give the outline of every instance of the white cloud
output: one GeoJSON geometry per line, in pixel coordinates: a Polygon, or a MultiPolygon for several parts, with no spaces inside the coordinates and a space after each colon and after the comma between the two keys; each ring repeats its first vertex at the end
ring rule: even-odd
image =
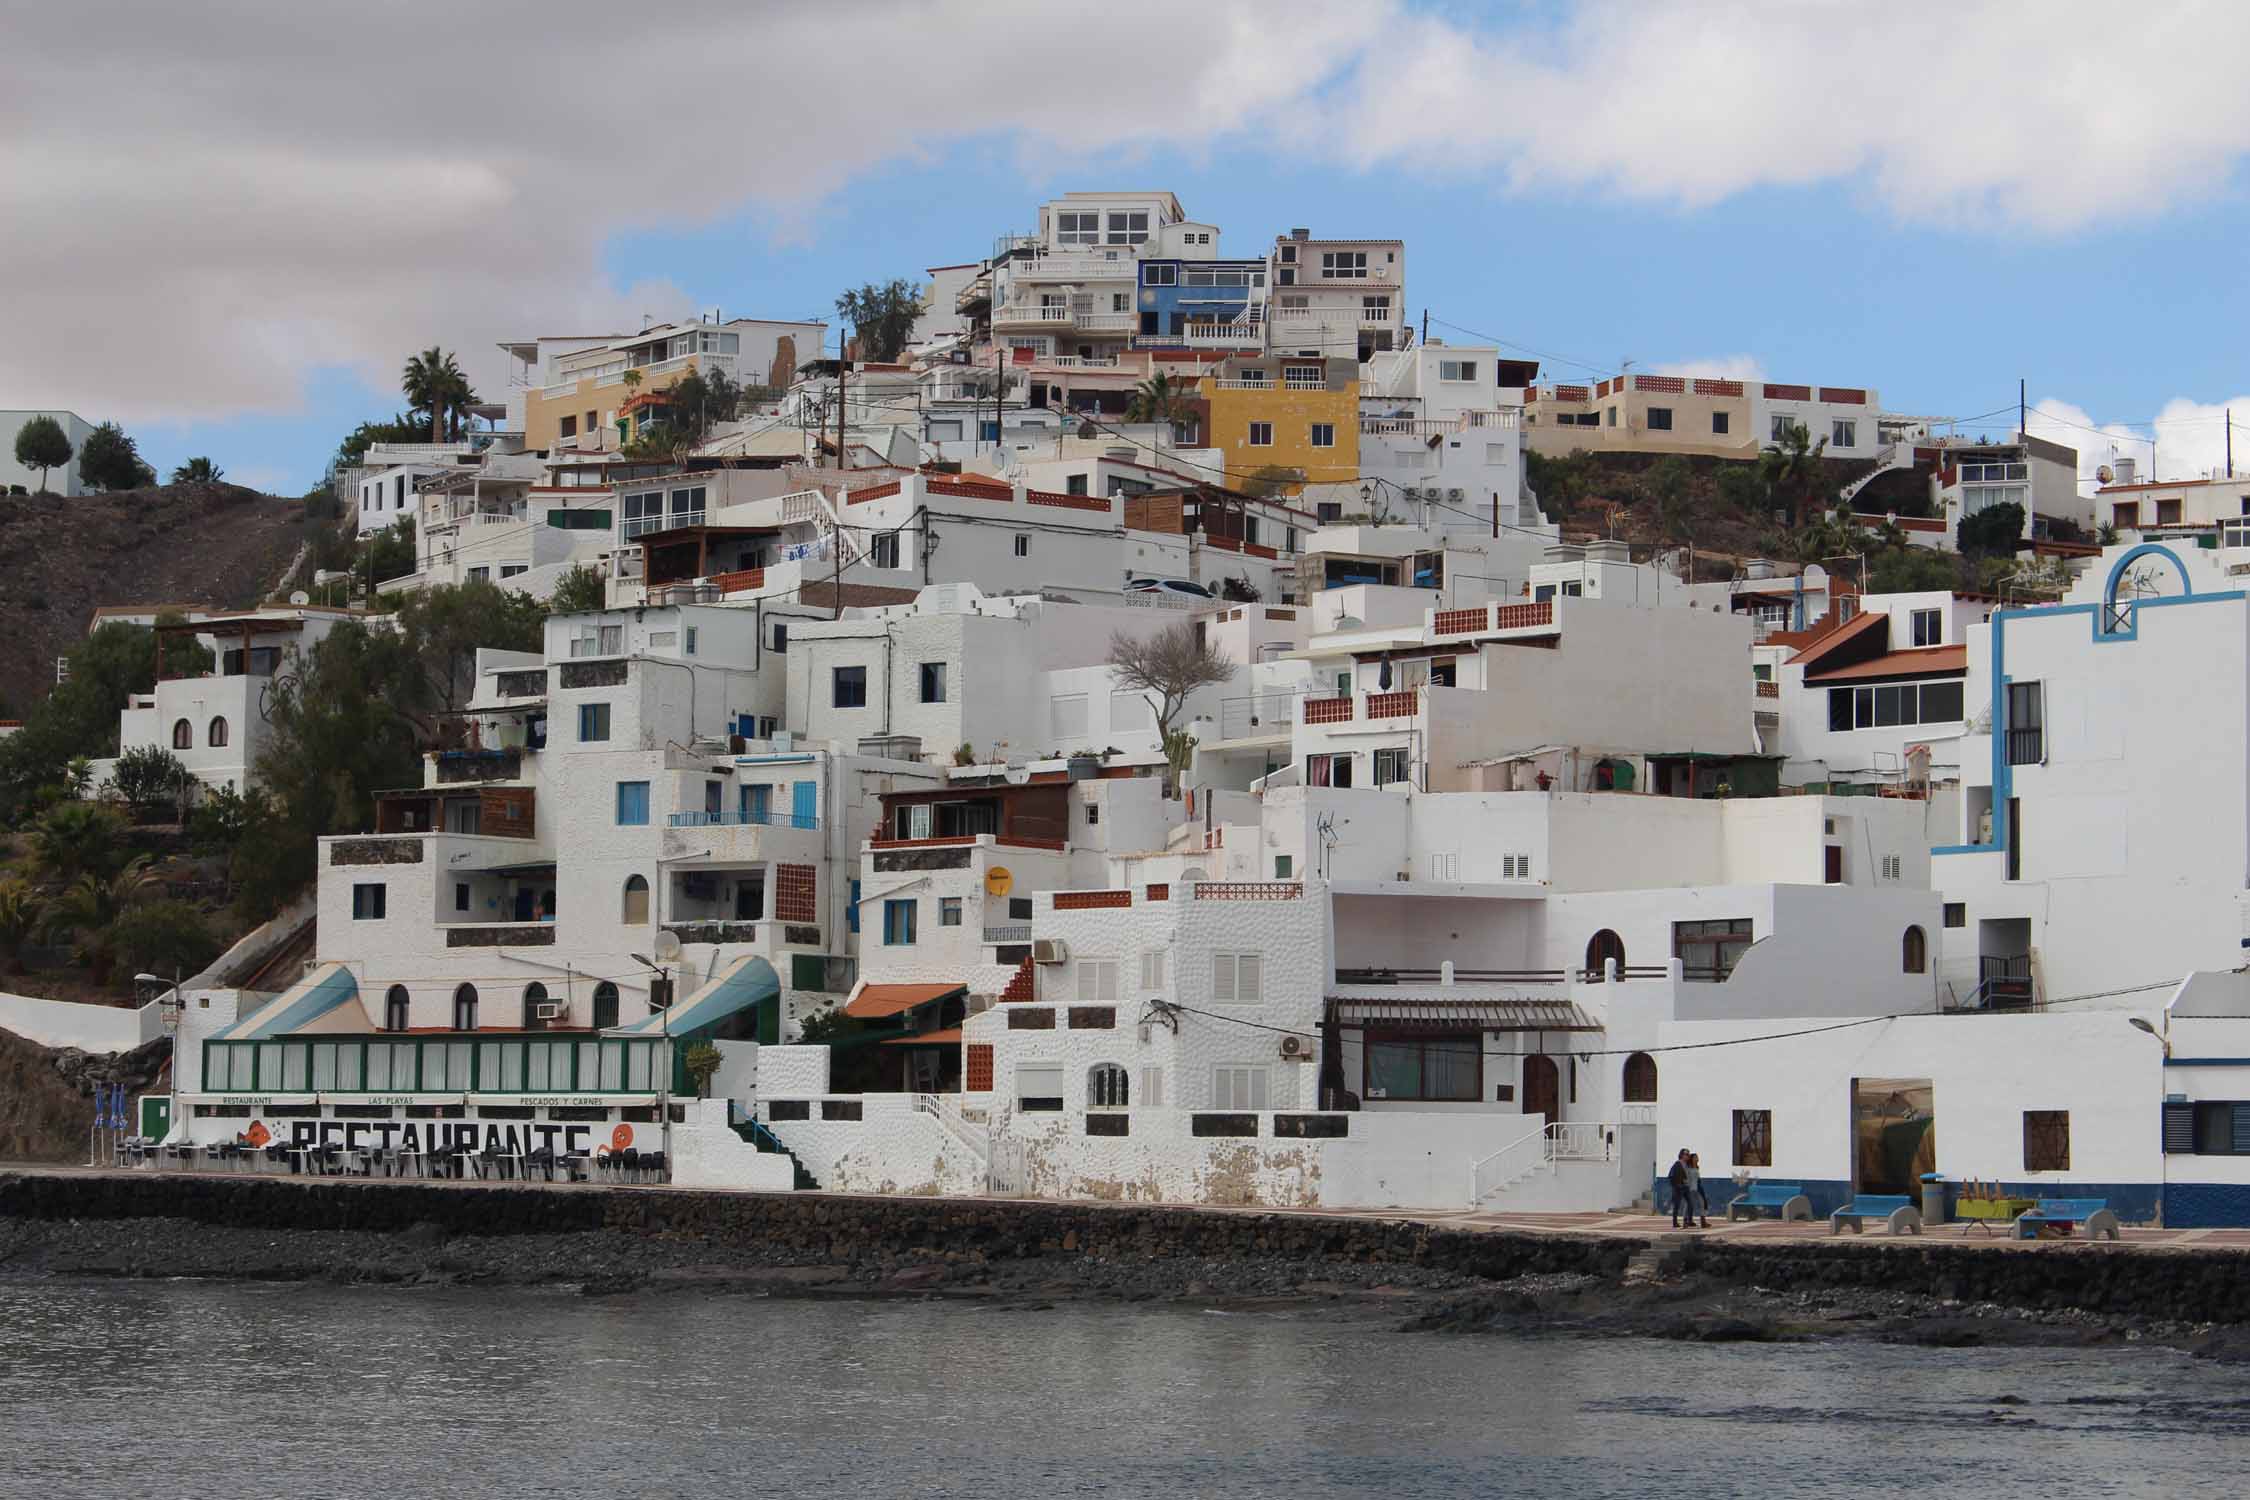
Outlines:
{"type": "Polygon", "coordinates": [[[2115,467],[2119,458],[2132,459],[2141,480],[2193,478],[2226,471],[2229,410],[2244,414],[2234,418],[2237,441],[2235,473],[2250,474],[2250,396],[2238,396],[2211,404],[2177,396],[2166,403],[2149,423],[2098,423],[2085,409],[2055,398],[2042,399],[2031,408],[2026,419],[2031,434],[2076,448],[2081,480],[2093,483],[2101,466],[2115,467]]]}
{"type": "Polygon", "coordinates": [[[1674,376],[1743,381],[1763,381],[1766,377],[1765,368],[1755,356],[1744,354],[1727,355],[1657,363],[1652,373],[1674,376]]]}
{"type": "MultiPolygon", "coordinates": [[[[620,326],[690,306],[691,288],[614,286],[602,272],[604,246],[622,232],[703,226],[757,207],[795,237],[812,237],[823,197],[883,162],[927,160],[961,139],[990,138],[1026,171],[1022,200],[995,207],[993,230],[1028,225],[1033,201],[1060,179],[1138,180],[1155,153],[1247,148],[1362,169],[1701,206],[1755,188],[1850,180],[1898,216],[2051,232],[2157,205],[2224,177],[2250,141],[2250,100],[2234,63],[2250,41],[2250,5],[2183,12],[2145,4],[2122,26],[2113,7],[2057,0],[2028,25],[2018,4],[1579,6],[1551,25],[1524,7],[1525,29],[1494,33],[1385,0],[1240,0],[1226,7],[1176,0],[1084,13],[1026,0],[859,0],[844,6],[684,0],[631,13],[581,0],[402,0],[376,9],[334,1],[199,0],[194,6],[79,0],[12,11],[0,64],[0,188],[12,225],[0,241],[0,283],[11,290],[0,394],[135,420],[196,420],[293,407],[310,371],[340,365],[388,388],[407,353],[435,340],[459,351],[488,390],[500,380],[497,338],[620,326]]],[[[898,242],[913,261],[930,264],[976,248],[913,239],[908,207],[898,242]]]]}

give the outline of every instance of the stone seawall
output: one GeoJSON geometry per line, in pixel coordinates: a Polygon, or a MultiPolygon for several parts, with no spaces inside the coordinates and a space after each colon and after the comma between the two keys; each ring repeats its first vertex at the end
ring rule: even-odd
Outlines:
{"type": "MultiPolygon", "coordinates": [[[[593,1245],[605,1261],[856,1267],[875,1275],[930,1262],[1130,1267],[1295,1266],[1301,1274],[1352,1267],[1361,1282],[1442,1280],[1454,1285],[1562,1276],[1615,1285],[1643,1239],[1454,1230],[1414,1222],[1086,1203],[726,1193],[622,1187],[561,1191],[500,1185],[394,1183],[164,1174],[0,1172],[0,1221],[65,1226],[99,1235],[101,1221],[155,1221],[241,1235],[290,1235],[300,1264],[333,1236],[341,1255],[361,1252],[369,1238],[434,1235],[481,1247],[478,1258],[506,1260],[510,1241],[580,1246],[541,1262],[543,1279],[562,1279],[572,1256],[593,1245]]],[[[2041,1312],[2203,1324],[2250,1325],[2250,1254],[2229,1250],[2143,1250],[2076,1244],[2021,1249],[1870,1239],[1834,1242],[1693,1241],[1666,1256],[1680,1279],[1702,1287],[1793,1297],[1896,1295],[1946,1305],[1988,1304],[2041,1312]]],[[[134,1274],[166,1274],[164,1241],[119,1222],[114,1238],[135,1240],[134,1274]]]]}

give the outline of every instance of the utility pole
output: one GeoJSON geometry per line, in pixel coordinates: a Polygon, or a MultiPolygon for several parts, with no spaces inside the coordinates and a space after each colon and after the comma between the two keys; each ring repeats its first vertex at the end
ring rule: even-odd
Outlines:
{"type": "Polygon", "coordinates": [[[2019,440],[2028,438],[2028,432],[2026,422],[2026,381],[2019,376],[2019,440]]]}
{"type": "Polygon", "coordinates": [[[1423,347],[1428,345],[1429,309],[1425,307],[1422,318],[1420,340],[1423,347]]]}
{"type": "Polygon", "coordinates": [[[2226,474],[2229,479],[2233,478],[2231,408],[2225,408],[2226,439],[2226,474]]]}

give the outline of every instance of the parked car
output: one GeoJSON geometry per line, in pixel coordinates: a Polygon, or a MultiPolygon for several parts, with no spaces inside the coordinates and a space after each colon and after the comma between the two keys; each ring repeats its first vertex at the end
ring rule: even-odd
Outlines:
{"type": "Polygon", "coordinates": [[[1216,597],[1207,587],[1184,580],[1143,577],[1129,579],[1124,586],[1124,591],[1139,593],[1162,593],[1208,600],[1216,597]]]}

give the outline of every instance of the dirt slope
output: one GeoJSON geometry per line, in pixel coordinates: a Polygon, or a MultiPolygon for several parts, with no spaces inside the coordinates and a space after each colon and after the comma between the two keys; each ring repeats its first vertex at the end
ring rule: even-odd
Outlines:
{"type": "Polygon", "coordinates": [[[52,687],[54,659],[87,633],[93,609],[103,605],[202,602],[237,608],[262,599],[292,560],[301,538],[302,504],[224,482],[170,485],[89,497],[0,497],[0,643],[0,703],[17,718],[52,687]]]}

